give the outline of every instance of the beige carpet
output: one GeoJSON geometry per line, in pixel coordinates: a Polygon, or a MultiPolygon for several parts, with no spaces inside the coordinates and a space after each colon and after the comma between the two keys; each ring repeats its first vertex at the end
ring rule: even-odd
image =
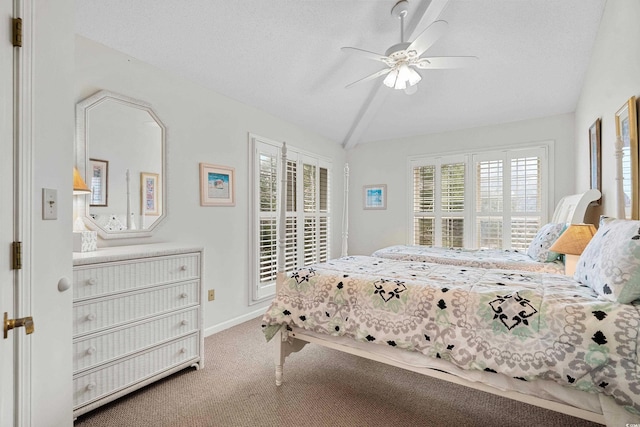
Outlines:
{"type": "Polygon", "coordinates": [[[275,387],[272,348],[262,335],[258,318],[209,337],[205,339],[205,368],[201,370],[187,369],[82,416],[74,424],[78,427],[113,426],[189,426],[394,426],[591,426],[595,424],[561,414],[416,374],[311,344],[288,358],[284,368],[285,382],[281,387],[275,387]]]}

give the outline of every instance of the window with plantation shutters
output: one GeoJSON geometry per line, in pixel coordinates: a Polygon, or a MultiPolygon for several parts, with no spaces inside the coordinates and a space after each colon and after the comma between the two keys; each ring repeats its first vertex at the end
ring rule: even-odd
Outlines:
{"type": "Polygon", "coordinates": [[[435,198],[435,165],[424,165],[413,167],[413,211],[414,215],[413,219],[414,237],[414,244],[433,246],[434,242],[435,198]]]}
{"type": "Polygon", "coordinates": [[[277,159],[274,153],[259,153],[258,159],[259,167],[259,228],[259,280],[261,284],[269,283],[275,279],[276,254],[277,232],[276,227],[277,201],[275,192],[277,187],[277,159]]]}
{"type": "Polygon", "coordinates": [[[415,164],[412,169],[413,183],[413,226],[414,244],[451,247],[464,247],[465,201],[465,165],[464,158],[451,161],[447,159],[435,159],[429,164],[415,164]]]}
{"type": "MultiPolygon", "coordinates": [[[[285,243],[284,264],[287,272],[305,265],[327,261],[330,256],[329,246],[330,224],[330,163],[308,153],[303,153],[288,145],[286,164],[286,192],[285,232],[285,243]]],[[[252,148],[250,161],[253,166],[252,228],[251,232],[253,253],[251,264],[251,304],[273,296],[275,292],[275,283],[278,269],[277,260],[278,236],[280,200],[281,170],[280,144],[253,135],[251,139],[252,148]]]]}
{"type": "Polygon", "coordinates": [[[490,249],[502,248],[502,232],[503,192],[503,160],[477,161],[476,168],[476,236],[478,247],[490,249]]]}
{"type": "Polygon", "coordinates": [[[480,248],[526,250],[542,224],[543,212],[543,163],[546,163],[546,153],[544,148],[512,150],[474,155],[476,174],[476,209],[475,213],[476,233],[475,247],[480,248]]]}
{"type": "Polygon", "coordinates": [[[329,177],[328,168],[320,166],[318,162],[308,163],[309,158],[305,158],[302,163],[303,169],[303,193],[304,197],[303,210],[304,229],[303,236],[304,241],[303,260],[303,265],[307,265],[315,263],[327,261],[329,254],[328,246],[329,240],[329,177]]]}
{"type": "Polygon", "coordinates": [[[526,250],[528,246],[547,217],[548,195],[549,152],[551,143],[545,143],[534,147],[472,153],[444,158],[415,158],[410,161],[413,184],[412,193],[412,243],[431,246],[526,250]]]}

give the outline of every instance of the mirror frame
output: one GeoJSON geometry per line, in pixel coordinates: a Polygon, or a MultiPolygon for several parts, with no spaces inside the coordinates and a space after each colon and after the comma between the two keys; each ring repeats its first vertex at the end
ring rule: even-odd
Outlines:
{"type": "Polygon", "coordinates": [[[638,128],[636,106],[636,97],[632,96],[625,103],[615,114],[616,139],[620,141],[620,157],[617,161],[619,179],[617,183],[618,187],[618,214],[622,218],[636,220],[640,219],[640,212],[639,177],[640,173],[639,160],[639,153],[638,128]],[[622,148],[624,144],[622,137],[621,121],[625,119],[629,121],[629,139],[631,163],[631,174],[630,178],[631,182],[631,211],[627,215],[624,199],[624,178],[622,172],[622,148]]]}
{"type": "Polygon", "coordinates": [[[164,222],[167,216],[168,195],[167,182],[167,129],[165,124],[158,116],[150,104],[140,100],[105,90],[102,90],[76,103],[76,165],[81,176],[88,182],[86,173],[88,169],[89,157],[89,144],[87,132],[87,125],[88,113],[95,107],[106,101],[113,101],[134,108],[145,111],[150,114],[160,127],[162,137],[161,146],[162,172],[160,181],[162,196],[161,204],[162,213],[154,223],[147,229],[113,231],[102,229],[89,215],[90,197],[83,197],[84,201],[75,201],[78,215],[89,229],[97,231],[99,236],[104,239],[115,239],[145,237],[152,236],[153,232],[164,222]]]}

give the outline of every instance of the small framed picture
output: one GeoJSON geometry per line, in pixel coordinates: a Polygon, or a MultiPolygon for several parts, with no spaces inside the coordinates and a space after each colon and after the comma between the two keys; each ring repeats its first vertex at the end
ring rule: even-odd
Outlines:
{"type": "Polygon", "coordinates": [[[141,172],[140,175],[141,203],[141,214],[144,215],[156,216],[160,214],[159,203],[160,186],[159,179],[159,174],[153,173],[141,172]]]}
{"type": "MultiPolygon", "coordinates": [[[[602,185],[601,166],[602,162],[601,157],[601,119],[599,118],[590,126],[589,131],[590,159],[590,189],[596,189],[602,192],[602,185]]],[[[600,198],[596,201],[591,202],[591,205],[596,206],[600,205],[600,198]]]]}
{"type": "Polygon", "coordinates": [[[377,209],[379,210],[386,209],[386,203],[387,191],[386,184],[380,184],[378,185],[365,185],[363,188],[363,208],[373,210],[377,209]]]}
{"type": "Polygon", "coordinates": [[[200,202],[201,206],[235,206],[235,176],[235,168],[231,167],[202,163],[200,163],[200,202]]]}
{"type": "Polygon", "coordinates": [[[89,159],[89,169],[87,177],[89,181],[88,185],[91,190],[90,206],[99,207],[104,207],[108,206],[108,161],[97,159],[89,159]]]}

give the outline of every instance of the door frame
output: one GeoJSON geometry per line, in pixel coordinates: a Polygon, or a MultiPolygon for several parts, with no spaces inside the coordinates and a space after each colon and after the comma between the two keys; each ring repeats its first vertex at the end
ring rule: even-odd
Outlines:
{"type": "MultiPolygon", "coordinates": [[[[33,1],[13,0],[14,16],[22,19],[23,36],[21,48],[14,48],[13,55],[14,81],[14,111],[16,112],[14,122],[14,165],[16,178],[14,208],[14,240],[22,242],[22,269],[15,272],[14,291],[14,317],[31,316],[33,311],[32,304],[32,258],[31,254],[32,242],[31,232],[33,189],[32,177],[33,115],[33,83],[32,79],[33,49],[33,1]]],[[[31,338],[19,330],[14,332],[15,388],[15,426],[31,426],[31,338]]]]}

